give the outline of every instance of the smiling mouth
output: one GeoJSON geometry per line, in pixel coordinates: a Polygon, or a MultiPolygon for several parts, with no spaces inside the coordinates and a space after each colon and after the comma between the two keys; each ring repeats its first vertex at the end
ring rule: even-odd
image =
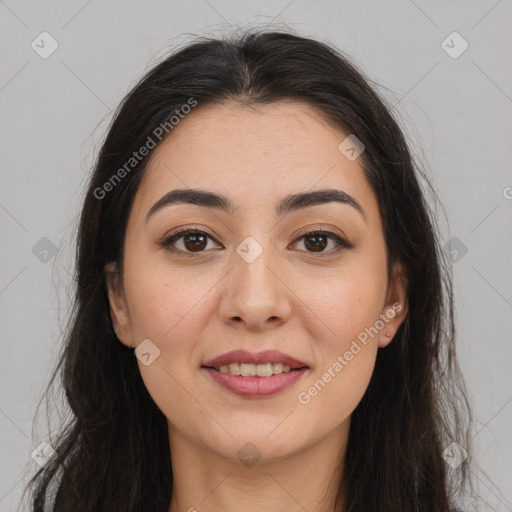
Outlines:
{"type": "Polygon", "coordinates": [[[288,365],[285,365],[281,363],[265,363],[261,364],[239,363],[232,363],[228,365],[222,365],[218,367],[202,366],[205,368],[213,369],[221,373],[228,373],[232,375],[246,377],[270,377],[272,376],[308,368],[307,365],[299,368],[292,368],[288,365]]]}

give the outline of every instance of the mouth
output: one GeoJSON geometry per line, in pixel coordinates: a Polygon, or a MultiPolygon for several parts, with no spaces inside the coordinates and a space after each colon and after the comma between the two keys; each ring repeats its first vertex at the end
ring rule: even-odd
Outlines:
{"type": "Polygon", "coordinates": [[[220,373],[243,377],[253,377],[268,378],[276,375],[303,370],[310,368],[306,365],[292,368],[290,365],[286,365],[282,363],[271,362],[259,364],[233,362],[235,363],[225,364],[216,367],[214,366],[203,366],[201,367],[216,371],[220,373]]]}
{"type": "MultiPolygon", "coordinates": [[[[219,388],[223,390],[247,399],[248,398],[252,399],[263,398],[275,395],[291,387],[295,384],[309,371],[309,367],[304,367],[292,369],[267,376],[261,375],[248,375],[246,376],[233,374],[223,368],[224,372],[219,368],[203,366],[201,370],[205,372],[219,388]]],[[[243,371],[250,374],[254,373],[253,369],[243,371]]],[[[245,366],[256,366],[240,364],[241,370],[245,366]]],[[[267,367],[264,371],[270,371],[267,367]]],[[[237,363],[232,363],[236,366],[237,363]]]]}
{"type": "Polygon", "coordinates": [[[201,366],[201,370],[207,373],[213,381],[223,389],[240,396],[247,398],[265,397],[276,394],[290,387],[303,377],[310,369],[307,364],[289,355],[276,350],[265,350],[254,354],[245,350],[234,350],[206,362],[201,366]]]}
{"type": "Polygon", "coordinates": [[[309,368],[306,363],[280,351],[276,350],[266,350],[255,353],[250,352],[246,350],[234,350],[203,363],[203,367],[214,369],[222,373],[229,373],[234,375],[247,377],[254,376],[268,377],[275,374],[279,374],[304,368],[309,368]]]}

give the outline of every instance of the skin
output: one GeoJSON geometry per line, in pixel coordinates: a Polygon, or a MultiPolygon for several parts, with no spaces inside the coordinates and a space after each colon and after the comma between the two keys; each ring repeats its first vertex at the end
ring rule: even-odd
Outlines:
{"type": "Polygon", "coordinates": [[[329,124],[318,112],[302,102],[284,101],[270,105],[250,107],[227,103],[198,107],[175,127],[168,138],[154,151],[130,213],[125,240],[124,274],[122,280],[111,263],[105,267],[111,317],[119,341],[132,348],[148,338],[161,352],[147,367],[138,359],[141,374],[151,396],[167,418],[174,482],[170,512],[245,511],[331,511],[342,472],[351,416],[369,384],[378,349],[389,344],[406,315],[405,292],[398,265],[389,284],[386,275],[386,248],[377,199],[364,177],[359,158],[350,162],[337,148],[346,135],[329,124]],[[219,387],[200,366],[208,360],[239,347],[255,352],[276,348],[306,363],[310,368],[295,385],[266,399],[241,397],[219,387]],[[196,188],[229,196],[237,208],[234,215],[196,205],[179,204],[166,207],[145,220],[148,210],[166,193],[177,188],[196,188]],[[303,208],[278,219],[273,211],[278,201],[288,194],[333,187],[351,195],[364,208],[366,219],[352,206],[335,202],[303,208]],[[389,311],[397,313],[367,343],[306,405],[296,397],[313,385],[351,346],[357,336],[389,311]],[[174,242],[175,254],[157,243],[185,226],[206,232],[211,238],[197,250],[182,237],[174,242]],[[298,236],[301,228],[329,230],[355,245],[336,253],[337,243],[331,238],[316,252],[312,242],[298,236]],[[251,264],[240,257],[235,248],[250,235],[263,247],[263,253],[251,264]],[[244,464],[236,454],[250,441],[261,459],[252,466],[244,464]],[[396,303],[404,305],[396,312],[396,303]]]}

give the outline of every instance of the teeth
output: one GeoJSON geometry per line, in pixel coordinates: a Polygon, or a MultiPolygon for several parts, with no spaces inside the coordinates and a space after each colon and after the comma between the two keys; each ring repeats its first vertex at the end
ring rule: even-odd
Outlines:
{"type": "Polygon", "coordinates": [[[228,373],[239,376],[248,377],[256,376],[261,377],[269,377],[275,374],[279,374],[291,371],[290,366],[279,363],[267,363],[255,365],[256,364],[234,363],[227,365],[223,365],[217,368],[221,373],[228,373]]]}
{"type": "MultiPolygon", "coordinates": [[[[273,374],[279,374],[283,372],[284,370],[284,365],[280,363],[273,363],[272,366],[272,370],[273,374]]],[[[290,368],[288,367],[288,372],[290,368]]]]}
{"type": "Polygon", "coordinates": [[[238,376],[241,375],[241,365],[238,363],[233,363],[229,365],[229,373],[233,374],[238,376]]]}
{"type": "Polygon", "coordinates": [[[273,373],[273,367],[271,363],[264,363],[266,364],[261,364],[256,366],[256,375],[259,377],[268,377],[272,375],[273,373]]]}
{"type": "Polygon", "coordinates": [[[245,377],[249,377],[256,376],[257,372],[257,367],[262,365],[247,364],[241,363],[240,366],[240,375],[245,377]]]}

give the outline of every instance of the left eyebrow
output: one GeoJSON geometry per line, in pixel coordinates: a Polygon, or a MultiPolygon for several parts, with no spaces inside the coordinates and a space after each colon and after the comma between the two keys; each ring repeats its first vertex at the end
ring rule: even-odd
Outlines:
{"type": "MultiPolygon", "coordinates": [[[[176,204],[191,204],[219,210],[232,215],[236,209],[233,202],[227,197],[222,195],[197,189],[177,189],[167,193],[152,206],[146,217],[146,224],[150,217],[160,210],[168,206],[176,204]]],[[[309,192],[299,193],[286,196],[276,205],[276,214],[279,218],[288,213],[304,208],[332,202],[336,202],[349,205],[358,211],[367,223],[366,213],[360,204],[350,195],[340,190],[334,189],[327,189],[309,192]]]]}

